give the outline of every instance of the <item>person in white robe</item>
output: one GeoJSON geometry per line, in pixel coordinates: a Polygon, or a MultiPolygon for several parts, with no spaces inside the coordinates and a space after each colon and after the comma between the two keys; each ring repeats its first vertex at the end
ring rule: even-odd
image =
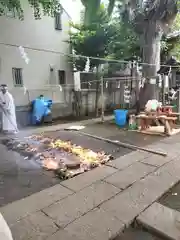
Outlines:
{"type": "Polygon", "coordinates": [[[15,106],[13,97],[8,91],[6,83],[1,85],[0,98],[0,107],[2,111],[2,130],[6,133],[17,133],[17,124],[16,119],[15,106]]]}
{"type": "Polygon", "coordinates": [[[12,236],[11,231],[2,215],[1,214],[0,212],[0,239],[3,240],[13,240],[12,236]]]}

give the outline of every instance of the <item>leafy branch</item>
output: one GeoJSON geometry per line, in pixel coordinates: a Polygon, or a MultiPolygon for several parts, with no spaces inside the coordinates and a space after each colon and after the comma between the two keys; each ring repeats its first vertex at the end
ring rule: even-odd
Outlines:
{"type": "MultiPolygon", "coordinates": [[[[62,11],[62,7],[58,0],[28,0],[29,5],[32,7],[34,14],[35,19],[40,19],[42,14],[44,15],[53,16],[54,16],[55,12],[60,12],[62,11]]],[[[19,0],[0,0],[0,16],[5,15],[7,10],[10,11],[14,11],[17,17],[21,20],[25,19],[24,18],[24,10],[21,4],[21,1],[19,0]]]]}

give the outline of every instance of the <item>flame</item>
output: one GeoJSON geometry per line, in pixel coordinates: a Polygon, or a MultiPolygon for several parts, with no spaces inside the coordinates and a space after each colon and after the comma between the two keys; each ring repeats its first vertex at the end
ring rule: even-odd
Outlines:
{"type": "MultiPolygon", "coordinates": [[[[103,152],[95,152],[90,149],[87,149],[80,146],[78,146],[74,144],[70,141],[63,141],[60,139],[54,139],[50,137],[46,137],[42,134],[38,135],[33,135],[27,138],[42,143],[39,145],[43,146],[43,145],[48,147],[48,150],[43,153],[43,151],[40,155],[40,159],[43,167],[48,170],[62,170],[63,174],[66,170],[66,177],[72,176],[74,171],[74,175],[82,172],[91,170],[93,168],[102,165],[100,164],[104,164],[110,160],[111,156],[102,151],[103,152]],[[54,149],[58,151],[61,153],[64,152],[71,154],[79,158],[80,162],[80,168],[77,173],[77,168],[73,171],[68,170],[64,162],[58,162],[56,158],[56,154],[50,152],[54,149]],[[47,153],[49,154],[44,154],[47,153]]],[[[26,152],[31,152],[38,153],[38,147],[32,146],[34,145],[27,144],[26,152]]]]}
{"type": "Polygon", "coordinates": [[[44,159],[43,162],[42,166],[47,169],[50,170],[57,170],[59,168],[59,164],[58,163],[53,160],[55,159],[46,158],[48,159],[44,159]]]}
{"type": "Polygon", "coordinates": [[[54,148],[59,149],[63,149],[63,150],[68,152],[74,154],[80,158],[81,162],[91,163],[100,164],[103,162],[104,157],[107,156],[104,152],[99,152],[97,153],[89,149],[86,149],[80,146],[75,145],[73,144],[69,141],[66,142],[58,139],[59,140],[52,141],[51,143],[51,147],[54,148]]]}

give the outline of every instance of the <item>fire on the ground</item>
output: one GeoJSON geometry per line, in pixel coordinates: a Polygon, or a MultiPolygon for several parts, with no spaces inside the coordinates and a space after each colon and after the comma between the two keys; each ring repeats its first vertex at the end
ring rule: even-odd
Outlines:
{"type": "Polygon", "coordinates": [[[97,152],[92,151],[92,150],[81,147],[74,144],[70,141],[63,141],[59,139],[55,139],[41,135],[34,135],[27,138],[27,141],[23,142],[14,143],[14,147],[11,148],[16,151],[21,150],[30,156],[40,160],[40,162],[44,168],[48,170],[53,170],[61,178],[69,178],[102,165],[112,159],[112,156],[107,154],[103,151],[97,152]]]}

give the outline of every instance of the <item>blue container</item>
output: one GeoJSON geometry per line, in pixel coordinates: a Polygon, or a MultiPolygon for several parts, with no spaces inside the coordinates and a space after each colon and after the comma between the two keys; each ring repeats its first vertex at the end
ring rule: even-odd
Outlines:
{"type": "Polygon", "coordinates": [[[118,127],[123,127],[125,126],[127,122],[127,118],[128,110],[118,109],[116,110],[114,110],[115,121],[116,125],[120,126],[118,127]]]}

